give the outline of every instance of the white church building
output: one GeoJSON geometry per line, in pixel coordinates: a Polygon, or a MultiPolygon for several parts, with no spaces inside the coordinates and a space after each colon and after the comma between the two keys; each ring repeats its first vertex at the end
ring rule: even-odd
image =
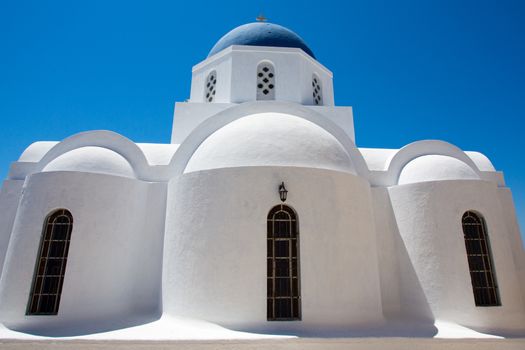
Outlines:
{"type": "Polygon", "coordinates": [[[7,348],[26,343],[33,346],[77,344],[78,348],[96,345],[112,348],[124,345],[165,342],[200,349],[240,348],[255,343],[262,349],[286,348],[333,349],[355,345],[360,349],[389,348],[406,349],[408,345],[433,349],[452,344],[459,348],[525,349],[525,256],[510,191],[501,174],[482,153],[464,151],[446,141],[422,140],[398,149],[358,148],[355,143],[352,107],[335,106],[332,73],[317,60],[313,52],[295,32],[266,21],[239,26],[221,38],[203,61],[193,67],[190,99],[175,104],[171,144],[140,144],[111,131],[87,131],[58,142],[33,142],[12,165],[0,193],[0,343],[7,348]]]}

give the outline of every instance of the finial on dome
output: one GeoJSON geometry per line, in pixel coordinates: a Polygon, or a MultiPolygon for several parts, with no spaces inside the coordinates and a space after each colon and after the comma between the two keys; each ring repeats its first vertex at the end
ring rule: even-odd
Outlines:
{"type": "Polygon", "coordinates": [[[256,17],[256,20],[259,22],[266,22],[268,19],[261,13],[260,12],[259,16],[256,17]]]}

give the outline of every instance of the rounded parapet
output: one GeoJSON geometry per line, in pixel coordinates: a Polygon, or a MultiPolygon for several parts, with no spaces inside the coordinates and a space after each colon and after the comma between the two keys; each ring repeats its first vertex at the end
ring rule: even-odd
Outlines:
{"type": "Polygon", "coordinates": [[[173,178],[185,172],[217,167],[273,165],[284,166],[300,166],[323,167],[315,164],[309,158],[313,157],[329,169],[351,172],[368,179],[368,169],[361,154],[347,134],[337,125],[312,109],[291,102],[249,102],[238,105],[218,113],[200,124],[191,133],[179,147],[170,164],[170,173],[173,178]],[[221,160],[209,158],[215,153],[220,154],[221,160]],[[232,145],[242,146],[247,150],[240,150],[232,145]],[[254,153],[258,148],[262,153],[258,155],[254,153]],[[264,144],[271,148],[263,149],[264,144]],[[223,131],[213,134],[224,127],[223,131]],[[241,120],[248,117],[247,121],[241,120]]]}
{"type": "Polygon", "coordinates": [[[292,115],[279,113],[260,113],[238,119],[221,128],[209,136],[197,149],[186,166],[185,172],[233,167],[254,166],[289,166],[327,169],[357,174],[349,156],[339,141],[324,129],[311,122],[292,115]]]}
{"type": "Polygon", "coordinates": [[[471,158],[463,151],[457,147],[447,142],[436,140],[425,140],[412,143],[402,148],[392,156],[387,165],[387,185],[393,185],[417,181],[428,181],[450,179],[481,179],[480,171],[471,158]]]}
{"type": "Polygon", "coordinates": [[[89,146],[75,149],[59,156],[47,164],[42,170],[43,172],[60,171],[72,171],[98,173],[135,178],[134,170],[131,164],[121,155],[106,148],[89,146]]]}
{"type": "Polygon", "coordinates": [[[428,155],[415,158],[404,166],[399,176],[398,181],[398,185],[429,181],[455,180],[468,179],[479,179],[479,177],[474,170],[460,160],[449,156],[437,155],[428,155]]]}

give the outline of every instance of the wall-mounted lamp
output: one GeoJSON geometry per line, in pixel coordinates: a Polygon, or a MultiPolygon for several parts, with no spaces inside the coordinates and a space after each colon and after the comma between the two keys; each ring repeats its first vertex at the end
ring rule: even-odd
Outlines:
{"type": "Polygon", "coordinates": [[[287,194],[288,192],[285,187],[284,183],[283,181],[279,187],[279,192],[280,198],[282,202],[285,202],[287,198],[287,194]]]}

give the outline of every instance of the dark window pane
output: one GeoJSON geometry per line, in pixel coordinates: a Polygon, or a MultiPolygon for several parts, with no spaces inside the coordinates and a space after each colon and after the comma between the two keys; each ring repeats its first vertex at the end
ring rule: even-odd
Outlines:
{"type": "Polygon", "coordinates": [[[62,259],[47,259],[47,261],[45,269],[45,274],[48,275],[61,275],[62,261],[63,263],[62,259]]]}
{"type": "Polygon", "coordinates": [[[472,255],[468,257],[468,260],[471,272],[472,271],[477,271],[484,270],[484,264],[483,257],[480,255],[472,255]]]}
{"type": "Polygon", "coordinates": [[[275,317],[278,318],[290,318],[292,317],[291,310],[291,303],[290,299],[286,298],[288,299],[276,299],[275,302],[275,317]]]}
{"type": "Polygon", "coordinates": [[[273,277],[273,259],[267,259],[267,273],[268,277],[273,277]]]}
{"type": "Polygon", "coordinates": [[[42,293],[57,293],[58,289],[58,285],[60,281],[61,277],[45,277],[43,280],[42,293]]]}
{"type": "Polygon", "coordinates": [[[267,297],[272,297],[273,293],[273,279],[269,278],[267,280],[267,297]]]}
{"type": "Polygon", "coordinates": [[[52,239],[53,240],[63,240],[67,239],[67,235],[69,230],[69,224],[57,223],[55,223],[53,228],[52,239]]]}
{"type": "Polygon", "coordinates": [[[279,241],[275,241],[275,257],[289,257],[290,253],[289,249],[290,243],[288,240],[283,240],[279,241]]]}
{"type": "Polygon", "coordinates": [[[291,219],[290,218],[289,215],[285,212],[284,211],[280,211],[275,214],[274,220],[283,220],[287,221],[291,219]]]}
{"type": "Polygon", "coordinates": [[[288,277],[290,274],[290,269],[289,260],[287,259],[276,259],[275,262],[275,276],[278,277],[288,277]]]}
{"type": "Polygon", "coordinates": [[[465,244],[469,255],[477,254],[481,254],[482,252],[480,241],[481,240],[475,239],[468,239],[470,240],[466,240],[465,244]]]}
{"type": "Polygon", "coordinates": [[[55,295],[41,295],[39,302],[39,308],[38,313],[54,313],[55,303],[56,298],[55,295]]]}
{"type": "Polygon", "coordinates": [[[63,257],[66,244],[66,242],[64,241],[51,241],[49,250],[48,257],[63,257]]]}
{"type": "Polygon", "coordinates": [[[54,224],[69,224],[70,222],[69,218],[67,216],[61,215],[54,220],[54,224]]]}
{"type": "Polygon", "coordinates": [[[464,232],[465,238],[471,239],[475,239],[479,238],[478,230],[476,226],[472,225],[464,225],[464,232]]]}
{"type": "Polygon", "coordinates": [[[267,317],[268,319],[272,319],[274,318],[273,309],[273,299],[269,299],[271,298],[267,299],[267,317]]]}
{"type": "Polygon", "coordinates": [[[277,237],[282,238],[286,238],[290,236],[290,225],[289,221],[276,221],[274,224],[274,236],[277,237]]]}
{"type": "Polygon", "coordinates": [[[289,278],[275,278],[275,296],[278,297],[289,296],[291,295],[290,286],[291,282],[289,278]]]}

